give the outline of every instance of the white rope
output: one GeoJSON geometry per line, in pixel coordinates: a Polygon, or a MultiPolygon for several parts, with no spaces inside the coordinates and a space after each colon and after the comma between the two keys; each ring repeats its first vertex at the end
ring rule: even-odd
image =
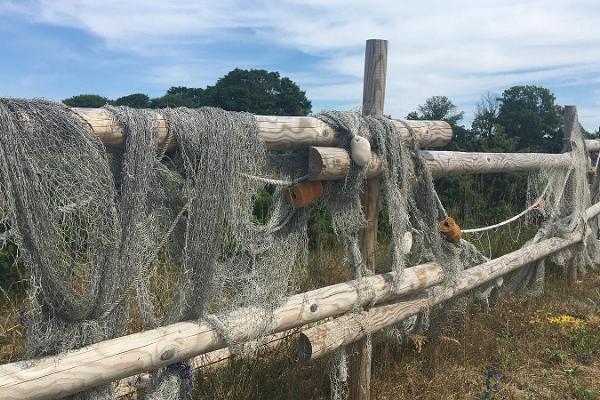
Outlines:
{"type": "Polygon", "coordinates": [[[240,176],[250,179],[256,180],[262,182],[278,186],[291,186],[298,183],[302,182],[308,179],[309,175],[305,175],[295,179],[291,180],[281,180],[264,177],[251,175],[242,173],[240,176]]]}
{"type": "Polygon", "coordinates": [[[520,213],[506,220],[496,224],[490,226],[484,227],[479,228],[467,229],[462,230],[462,233],[474,233],[481,232],[498,228],[504,225],[508,224],[517,220],[531,211],[540,207],[543,202],[543,198],[540,197],[530,206],[526,209],[520,213]]]}

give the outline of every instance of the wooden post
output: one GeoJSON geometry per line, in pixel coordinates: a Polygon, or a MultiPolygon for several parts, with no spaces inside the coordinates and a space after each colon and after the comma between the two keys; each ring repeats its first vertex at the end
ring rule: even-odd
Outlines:
{"type": "MultiPolygon", "coordinates": [[[[370,39],[366,43],[363,94],[363,115],[383,116],[384,106],[387,63],[387,40],[370,39]]],[[[380,183],[378,177],[367,180],[366,187],[362,197],[362,206],[366,221],[366,227],[362,230],[360,239],[361,253],[367,268],[370,272],[375,272],[375,258],[377,242],[377,225],[378,203],[380,183]]],[[[351,400],[370,400],[371,362],[372,351],[370,338],[365,337],[354,344],[351,349],[352,356],[350,360],[350,382],[349,387],[351,400]]]]}
{"type": "MultiPolygon", "coordinates": [[[[577,135],[581,136],[581,132],[579,126],[577,111],[575,106],[565,106],[563,115],[564,117],[563,140],[562,153],[573,151],[573,139],[579,139],[577,135]]],[[[568,285],[572,285],[576,283],[577,279],[577,267],[572,258],[567,263],[565,270],[566,280],[568,285]]],[[[573,201],[574,191],[574,185],[576,184],[571,176],[567,184],[567,188],[565,192],[565,200],[568,202],[573,201]]]]}

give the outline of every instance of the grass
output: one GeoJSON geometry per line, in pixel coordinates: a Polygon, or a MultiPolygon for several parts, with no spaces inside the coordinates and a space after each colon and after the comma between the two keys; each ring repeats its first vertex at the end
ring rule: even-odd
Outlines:
{"type": "MultiPolygon", "coordinates": [[[[494,308],[473,307],[460,324],[443,336],[425,338],[425,344],[399,344],[378,334],[374,339],[372,394],[373,399],[568,399],[587,400],[600,399],[600,274],[592,273],[574,287],[568,287],[557,274],[549,278],[545,294],[539,298],[513,297],[501,299],[494,308]]],[[[196,381],[196,398],[231,399],[329,399],[328,369],[330,360],[318,360],[315,364],[307,366],[297,364],[295,360],[295,340],[293,339],[268,354],[262,354],[255,358],[241,358],[214,372],[201,373],[196,381]]]]}
{"type": "MultiPolygon", "coordinates": [[[[549,273],[545,295],[537,298],[517,297],[500,299],[493,309],[475,306],[439,337],[416,337],[408,343],[399,343],[380,334],[374,336],[372,394],[374,399],[567,399],[600,399],[600,274],[592,273],[574,287],[567,287],[557,273],[549,273]]],[[[238,357],[223,367],[200,370],[195,381],[194,397],[217,399],[325,399],[330,397],[328,372],[331,368],[330,359],[318,360],[309,366],[296,363],[296,339],[292,338],[275,348],[257,355],[238,357]]],[[[19,311],[24,297],[12,295],[5,291],[0,301],[0,363],[15,361],[23,356],[24,332],[19,311]]],[[[303,291],[348,280],[350,275],[342,265],[340,252],[322,251],[311,254],[308,267],[299,290],[303,291]]],[[[494,253],[505,253],[518,246],[514,241],[499,241],[494,247],[494,253]]],[[[383,272],[386,262],[383,246],[378,252],[378,270],[383,272]]],[[[135,320],[131,329],[138,330],[135,320]]]]}

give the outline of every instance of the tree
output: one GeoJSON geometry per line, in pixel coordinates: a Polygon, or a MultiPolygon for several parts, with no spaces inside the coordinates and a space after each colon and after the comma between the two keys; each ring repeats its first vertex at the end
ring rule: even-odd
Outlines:
{"type": "Polygon", "coordinates": [[[477,110],[472,125],[472,129],[477,136],[487,138],[491,138],[495,133],[497,129],[499,109],[500,107],[500,100],[497,95],[488,92],[486,95],[483,95],[480,101],[477,105],[477,110]]]}
{"type": "Polygon", "coordinates": [[[164,96],[152,100],[152,108],[179,107],[197,108],[206,105],[205,89],[199,88],[190,88],[182,86],[171,87],[164,96]]]}
{"type": "Polygon", "coordinates": [[[555,104],[555,97],[547,88],[531,85],[525,86],[514,86],[504,91],[501,98],[501,103],[498,115],[498,121],[508,135],[519,139],[518,145],[521,150],[544,152],[557,152],[561,149],[562,133],[561,127],[562,115],[562,108],[555,104]]]}
{"type": "Polygon", "coordinates": [[[418,106],[418,112],[414,111],[408,114],[407,119],[428,120],[442,120],[447,122],[454,127],[463,119],[464,113],[457,108],[447,96],[433,96],[425,100],[425,104],[418,106]]]}
{"type": "Polygon", "coordinates": [[[206,87],[206,98],[208,105],[219,107],[232,111],[244,111],[272,115],[307,115],[311,110],[312,104],[306,97],[305,93],[292,81],[288,78],[280,76],[279,72],[270,72],[263,70],[243,70],[237,68],[218,80],[214,86],[206,87]]]}
{"type": "Polygon", "coordinates": [[[151,103],[150,98],[146,95],[141,93],[133,94],[121,97],[115,100],[114,104],[118,106],[126,106],[134,108],[149,108],[151,103]]]}
{"type": "Polygon", "coordinates": [[[110,103],[110,100],[104,97],[98,95],[88,94],[82,94],[84,95],[79,95],[68,98],[62,101],[64,104],[71,107],[81,107],[98,108],[110,103]]]}

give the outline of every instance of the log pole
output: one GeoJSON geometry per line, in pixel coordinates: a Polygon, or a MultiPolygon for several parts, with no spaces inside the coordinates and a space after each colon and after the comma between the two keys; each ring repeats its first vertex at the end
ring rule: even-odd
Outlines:
{"type": "MultiPolygon", "coordinates": [[[[482,174],[527,171],[548,168],[563,168],[571,165],[571,158],[569,153],[556,154],[534,153],[479,153],[423,150],[421,152],[433,176],[440,176],[474,174],[482,174]]],[[[350,170],[351,162],[350,156],[343,148],[329,147],[311,147],[309,151],[309,180],[335,180],[344,179],[350,170]]],[[[382,164],[378,155],[373,152],[369,162],[367,176],[371,178],[380,176],[382,172],[382,164]]]]}
{"type": "MultiPolygon", "coordinates": [[[[435,305],[467,292],[504,275],[525,265],[542,259],[558,251],[562,250],[580,242],[585,238],[581,232],[576,232],[566,238],[550,238],[520,249],[461,272],[457,278],[455,285],[449,285],[437,286],[417,295],[413,298],[408,300],[393,301],[373,307],[359,315],[355,314],[342,316],[315,327],[303,331],[300,336],[298,351],[300,361],[307,362],[328,354],[343,346],[347,346],[363,338],[367,335],[387,327],[398,323],[408,317],[429,309],[435,305]]],[[[600,213],[600,203],[597,203],[587,209],[585,217],[589,220],[600,213]]]]}
{"type": "MultiPolygon", "coordinates": [[[[563,141],[562,152],[565,153],[572,151],[581,137],[581,129],[580,131],[576,107],[574,106],[565,106],[563,114],[564,121],[563,136],[563,141]]],[[[578,273],[576,264],[573,257],[566,264],[564,273],[568,285],[572,285],[576,283],[578,273]]],[[[565,191],[565,201],[570,204],[574,200],[576,184],[572,175],[567,182],[567,187],[565,191]]]]}
{"type": "MultiPolygon", "coordinates": [[[[340,136],[335,130],[325,123],[315,117],[267,116],[255,115],[260,137],[269,151],[286,150],[314,146],[337,146],[340,141],[340,136]]],[[[72,108],[71,110],[85,120],[91,127],[93,131],[102,141],[109,152],[117,152],[122,151],[125,141],[123,129],[114,122],[110,112],[102,108],[72,108]]],[[[424,147],[441,147],[447,144],[452,138],[452,129],[449,124],[443,121],[394,121],[401,135],[405,140],[410,140],[411,135],[408,129],[404,124],[408,124],[414,132],[420,145],[424,147]]],[[[168,134],[167,123],[158,111],[154,111],[158,124],[158,141],[159,147],[167,142],[168,134]]],[[[173,150],[177,145],[177,138],[168,141],[168,150],[173,150]]]]}
{"type": "MultiPolygon", "coordinates": [[[[364,115],[369,115],[382,117],[384,110],[387,63],[387,56],[388,42],[384,40],[371,39],[366,41],[362,110],[364,115]]],[[[375,270],[375,260],[377,241],[377,224],[379,193],[380,185],[379,177],[374,177],[367,180],[365,189],[362,195],[361,201],[364,215],[366,220],[366,225],[360,233],[360,242],[361,254],[367,270],[373,274],[375,270]]],[[[372,363],[372,349],[370,337],[365,337],[354,343],[350,349],[349,388],[351,400],[370,400],[371,367],[372,363]]]]}
{"type": "MultiPolygon", "coordinates": [[[[237,354],[232,352],[229,348],[223,348],[195,357],[187,362],[190,366],[192,370],[211,370],[223,367],[232,359],[236,358],[237,354]]],[[[244,347],[246,354],[253,356],[269,349],[274,349],[283,344],[284,340],[288,340],[295,334],[297,334],[297,329],[293,329],[271,335],[265,338],[247,343],[244,347]]],[[[149,385],[151,377],[150,373],[142,373],[114,382],[114,390],[117,398],[128,397],[135,397],[135,393],[140,390],[145,388],[149,385]]]]}
{"type": "MultiPolygon", "coordinates": [[[[198,355],[227,347],[227,343],[209,323],[183,322],[101,342],[70,352],[33,360],[21,361],[0,366],[0,400],[58,399],[100,385],[190,359],[198,355]]],[[[430,263],[404,270],[401,281],[392,273],[378,275],[325,287],[289,297],[281,306],[274,310],[270,331],[261,334],[276,333],[345,313],[358,305],[377,303],[420,291],[424,288],[440,283],[444,278],[440,265],[430,263]]],[[[231,337],[238,342],[246,342],[259,334],[248,330],[256,311],[252,309],[240,309],[230,314],[227,320],[236,320],[235,329],[230,332],[231,337]]]]}

